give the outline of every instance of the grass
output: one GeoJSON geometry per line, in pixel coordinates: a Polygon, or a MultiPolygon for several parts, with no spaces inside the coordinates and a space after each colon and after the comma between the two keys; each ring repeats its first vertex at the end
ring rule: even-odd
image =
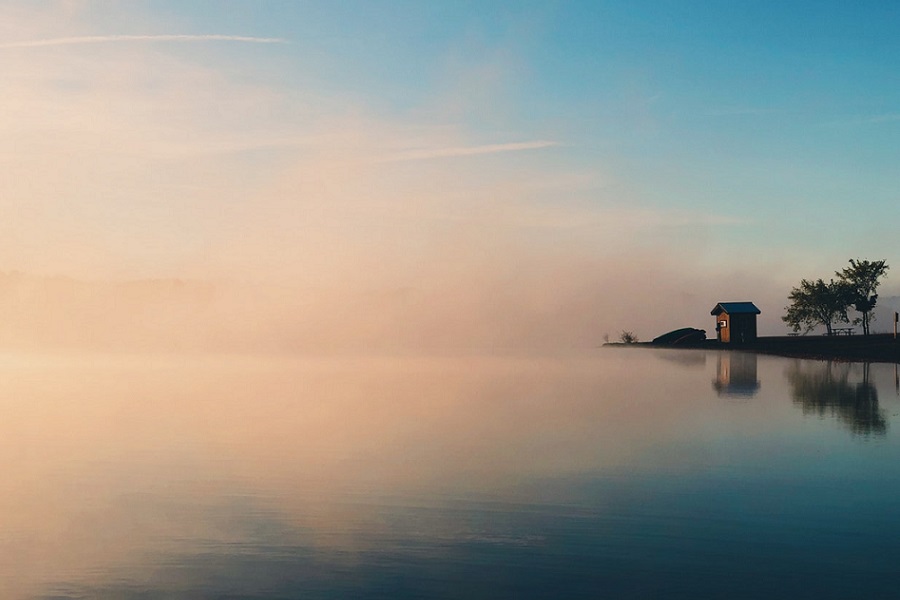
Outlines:
{"type": "Polygon", "coordinates": [[[612,343],[605,346],[624,347],[659,347],[746,351],[783,356],[842,361],[900,363],[900,339],[895,340],[892,334],[873,334],[868,336],[825,336],[821,335],[760,337],[754,342],[742,344],[724,344],[714,340],[708,340],[694,344],[673,346],[655,345],[650,342],[628,344],[612,343]]]}

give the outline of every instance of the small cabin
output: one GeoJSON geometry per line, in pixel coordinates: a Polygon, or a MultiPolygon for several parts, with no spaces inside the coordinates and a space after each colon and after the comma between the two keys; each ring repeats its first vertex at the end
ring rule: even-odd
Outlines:
{"type": "Polygon", "coordinates": [[[722,343],[737,344],[752,342],[757,339],[757,316],[762,312],[751,302],[720,302],[712,310],[710,314],[716,318],[716,326],[717,340],[722,343]]]}

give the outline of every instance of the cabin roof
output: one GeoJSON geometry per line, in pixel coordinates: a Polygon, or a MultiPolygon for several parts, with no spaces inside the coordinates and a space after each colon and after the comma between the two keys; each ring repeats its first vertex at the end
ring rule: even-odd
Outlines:
{"type": "Polygon", "coordinates": [[[723,313],[730,314],[761,314],[761,311],[751,302],[719,302],[712,310],[710,314],[716,316],[723,313]]]}

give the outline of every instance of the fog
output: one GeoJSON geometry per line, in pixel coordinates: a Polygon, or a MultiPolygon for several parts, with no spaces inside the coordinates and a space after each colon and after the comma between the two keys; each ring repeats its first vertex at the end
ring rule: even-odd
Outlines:
{"type": "MultiPolygon", "coordinates": [[[[718,301],[752,300],[763,309],[761,332],[783,332],[779,317],[795,274],[779,260],[720,255],[720,229],[747,226],[724,218],[650,204],[600,161],[573,160],[567,149],[549,139],[483,145],[459,127],[401,123],[351,111],[316,120],[304,137],[273,138],[270,133],[221,133],[201,145],[175,129],[159,129],[160,114],[122,114],[123,123],[98,121],[102,133],[73,130],[67,120],[47,123],[69,133],[52,139],[36,138],[6,152],[12,177],[0,181],[8,211],[0,272],[0,347],[10,349],[220,352],[290,352],[476,351],[595,347],[629,329],[645,340],[684,325],[711,329],[709,310],[718,301]],[[94,154],[80,153],[90,140],[94,154]]],[[[86,115],[104,112],[89,98],[81,98],[86,115]]],[[[191,101],[175,113],[197,110],[191,101]]]]}
{"type": "MultiPolygon", "coordinates": [[[[92,18],[75,3],[61,17],[51,9],[4,8],[4,25],[25,41],[0,51],[3,80],[0,197],[4,218],[0,228],[0,349],[243,352],[347,352],[594,347],[628,329],[644,340],[682,326],[713,328],[709,310],[718,301],[753,300],[762,310],[762,334],[784,333],[780,319],[790,288],[802,278],[826,277],[849,257],[839,246],[827,256],[798,253],[787,260],[782,247],[766,247],[764,222],[715,213],[709,206],[645,192],[666,187],[665,173],[645,182],[601,141],[570,143],[571,132],[553,119],[513,124],[487,97],[516,84],[504,52],[435,71],[436,88],[407,110],[389,111],[370,98],[285,83],[284,47],[258,44],[233,48],[228,61],[199,62],[191,48],[164,41],[79,43],[79,20],[92,18]],[[34,46],[24,42],[49,36],[56,42],[34,46]]],[[[306,57],[290,67],[305,74],[306,57]]]]}
{"type": "MultiPolygon", "coordinates": [[[[647,258],[645,263],[631,262],[619,268],[604,262],[558,262],[533,266],[526,260],[508,266],[480,265],[467,272],[456,269],[427,281],[396,282],[393,286],[378,287],[350,281],[344,286],[303,287],[292,282],[203,281],[174,279],[103,281],[9,273],[0,276],[0,307],[5,315],[0,324],[0,343],[3,349],[52,350],[318,353],[388,351],[489,351],[596,347],[626,328],[646,340],[678,326],[710,328],[708,311],[725,293],[701,281],[671,276],[675,267],[647,258]]],[[[778,294],[747,290],[737,298],[755,300],[764,311],[763,332],[781,329],[781,325],[767,326],[778,294]]]]}

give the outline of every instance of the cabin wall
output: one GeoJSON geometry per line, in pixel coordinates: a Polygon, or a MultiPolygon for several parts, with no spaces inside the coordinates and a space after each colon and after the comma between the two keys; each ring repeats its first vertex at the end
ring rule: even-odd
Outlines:
{"type": "Polygon", "coordinates": [[[757,336],[756,325],[756,315],[752,314],[743,314],[741,315],[733,315],[732,322],[732,343],[737,342],[746,343],[755,341],[757,336]]]}
{"type": "Polygon", "coordinates": [[[757,338],[757,315],[753,314],[742,314],[730,315],[726,313],[720,313],[716,318],[717,340],[722,343],[728,343],[737,344],[754,342],[757,338]],[[720,325],[723,321],[725,325],[720,325]]]}
{"type": "Polygon", "coordinates": [[[716,318],[716,322],[717,340],[722,343],[730,343],[730,335],[732,327],[730,321],[730,314],[722,313],[714,318],[716,318]],[[721,325],[724,320],[725,324],[721,325]]]}
{"type": "Polygon", "coordinates": [[[757,320],[755,314],[739,314],[735,315],[720,315],[719,320],[727,320],[728,326],[722,330],[723,334],[720,338],[721,342],[736,344],[754,342],[757,338],[757,320]]]}
{"type": "Polygon", "coordinates": [[[757,331],[757,320],[758,315],[750,315],[750,318],[748,322],[748,330],[747,328],[748,341],[752,342],[756,340],[758,336],[757,331]]]}

